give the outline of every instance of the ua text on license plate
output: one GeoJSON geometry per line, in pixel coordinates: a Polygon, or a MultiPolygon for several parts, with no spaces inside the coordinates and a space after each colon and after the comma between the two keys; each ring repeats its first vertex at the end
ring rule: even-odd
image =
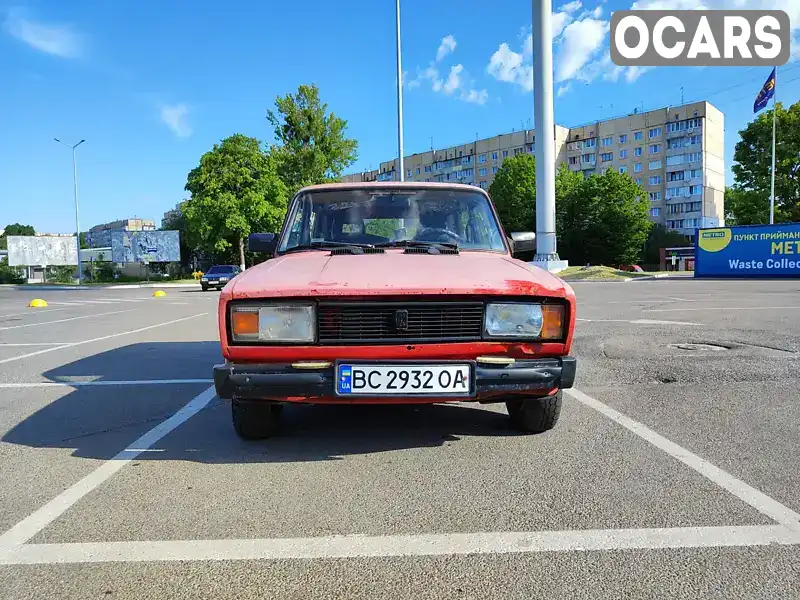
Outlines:
{"type": "Polygon", "coordinates": [[[470,364],[352,364],[340,363],[337,367],[337,382],[336,391],[338,395],[348,395],[441,396],[472,396],[472,373],[470,364]]]}

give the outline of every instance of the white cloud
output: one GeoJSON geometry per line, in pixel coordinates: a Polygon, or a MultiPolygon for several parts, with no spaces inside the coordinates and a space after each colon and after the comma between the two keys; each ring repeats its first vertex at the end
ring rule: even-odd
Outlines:
{"type": "Polygon", "coordinates": [[[567,13],[571,13],[579,10],[582,6],[582,2],[579,0],[575,0],[565,4],[560,7],[560,10],[567,13]]]}
{"type": "Polygon", "coordinates": [[[449,95],[460,88],[462,84],[460,73],[463,71],[463,65],[458,64],[451,67],[449,74],[442,88],[444,93],[449,95]]]}
{"type": "Polygon", "coordinates": [[[570,91],[571,87],[571,83],[567,83],[566,85],[559,86],[558,90],[557,91],[557,97],[560,97],[570,91]]]}
{"type": "Polygon", "coordinates": [[[192,130],[188,123],[188,114],[189,110],[186,104],[180,103],[173,105],[162,105],[160,109],[160,116],[163,122],[179,137],[187,137],[192,134],[192,130]]]}
{"type": "Polygon", "coordinates": [[[526,91],[532,91],[533,87],[533,70],[532,65],[528,62],[524,62],[523,54],[512,51],[507,43],[502,43],[496,52],[491,56],[489,64],[486,72],[500,81],[517,84],[526,91]]]}
{"type": "Polygon", "coordinates": [[[609,22],[590,18],[571,23],[565,29],[563,35],[563,41],[559,46],[555,59],[555,78],[557,82],[567,81],[572,78],[590,61],[592,57],[600,48],[609,29],[609,22]]]}
{"type": "Polygon", "coordinates": [[[448,35],[443,38],[439,47],[438,48],[436,56],[436,62],[440,62],[444,57],[453,52],[456,47],[456,40],[452,35],[448,35]]]}
{"type": "Polygon", "coordinates": [[[474,81],[469,78],[462,64],[457,64],[450,67],[446,78],[441,78],[438,68],[433,61],[424,71],[417,70],[417,77],[406,84],[409,89],[419,88],[424,81],[430,82],[432,91],[436,93],[440,92],[468,103],[484,105],[488,98],[488,91],[484,89],[479,90],[475,89],[474,81]]]}
{"type": "Polygon", "coordinates": [[[481,105],[485,104],[488,98],[488,93],[486,89],[478,91],[474,89],[470,89],[469,91],[462,91],[460,98],[462,100],[469,103],[475,103],[481,105]]]}
{"type": "Polygon", "coordinates": [[[598,19],[602,16],[603,12],[603,10],[602,6],[598,5],[594,10],[592,13],[594,17],[598,19]]]}
{"type": "Polygon", "coordinates": [[[24,12],[18,9],[13,9],[8,11],[4,24],[4,28],[9,35],[40,51],[63,58],[79,58],[83,52],[83,45],[81,37],[71,26],[64,24],[51,24],[37,21],[27,18],[24,12]]]}

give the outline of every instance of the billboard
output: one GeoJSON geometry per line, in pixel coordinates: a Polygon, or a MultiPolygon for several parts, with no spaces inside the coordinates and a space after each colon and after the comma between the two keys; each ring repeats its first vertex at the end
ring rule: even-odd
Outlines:
{"type": "Polygon", "coordinates": [[[800,277],[800,223],[788,223],[777,225],[764,225],[703,229],[697,231],[695,243],[695,276],[746,277],[765,277],[788,276],[800,277]]]}
{"type": "Polygon", "coordinates": [[[142,263],[165,262],[180,262],[179,231],[116,231],[111,234],[112,263],[142,263]]]}
{"type": "Polygon", "coordinates": [[[78,265],[76,236],[8,236],[7,240],[8,250],[8,265],[13,266],[43,266],[78,265]]]}

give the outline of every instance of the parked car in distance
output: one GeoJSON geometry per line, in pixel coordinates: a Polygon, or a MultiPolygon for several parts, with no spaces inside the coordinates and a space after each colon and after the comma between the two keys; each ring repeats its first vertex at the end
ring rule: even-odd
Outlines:
{"type": "Polygon", "coordinates": [[[620,271],[631,272],[644,272],[641,266],[637,265],[621,265],[619,268],[620,271]]]}
{"type": "Polygon", "coordinates": [[[207,272],[202,275],[200,281],[202,290],[206,291],[210,288],[216,288],[220,290],[232,279],[242,271],[238,265],[214,265],[207,272]]]}
{"type": "Polygon", "coordinates": [[[489,196],[479,187],[453,184],[384,182],[378,183],[328,184],[301,189],[292,200],[280,234],[251,234],[248,249],[272,257],[246,271],[221,292],[218,308],[218,327],[224,363],[212,369],[218,397],[231,401],[233,425],[238,436],[247,439],[266,438],[277,431],[281,410],[286,404],[427,403],[456,402],[505,403],[513,424],[522,432],[537,433],[551,429],[559,418],[563,389],[572,387],[577,363],[570,353],[575,323],[576,297],[570,285],[546,271],[512,257],[516,253],[529,253],[536,243],[534,233],[520,232],[505,236],[489,196]]]}

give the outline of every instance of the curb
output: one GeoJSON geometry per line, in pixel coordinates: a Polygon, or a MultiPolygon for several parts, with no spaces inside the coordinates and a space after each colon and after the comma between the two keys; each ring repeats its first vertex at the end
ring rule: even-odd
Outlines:
{"type": "Polygon", "coordinates": [[[52,291],[90,291],[94,289],[113,289],[117,290],[124,289],[161,288],[196,288],[200,289],[199,281],[197,284],[174,284],[166,283],[160,284],[156,283],[146,284],[128,284],[106,285],[88,285],[84,286],[66,285],[49,285],[29,284],[25,285],[9,284],[1,284],[0,288],[31,291],[35,290],[52,291]]]}
{"type": "Polygon", "coordinates": [[[121,284],[105,286],[91,286],[96,287],[103,289],[131,289],[154,288],[193,288],[197,287],[199,289],[200,285],[199,282],[195,284],[174,284],[166,283],[160,284],[156,283],[146,284],[121,284]]]}

